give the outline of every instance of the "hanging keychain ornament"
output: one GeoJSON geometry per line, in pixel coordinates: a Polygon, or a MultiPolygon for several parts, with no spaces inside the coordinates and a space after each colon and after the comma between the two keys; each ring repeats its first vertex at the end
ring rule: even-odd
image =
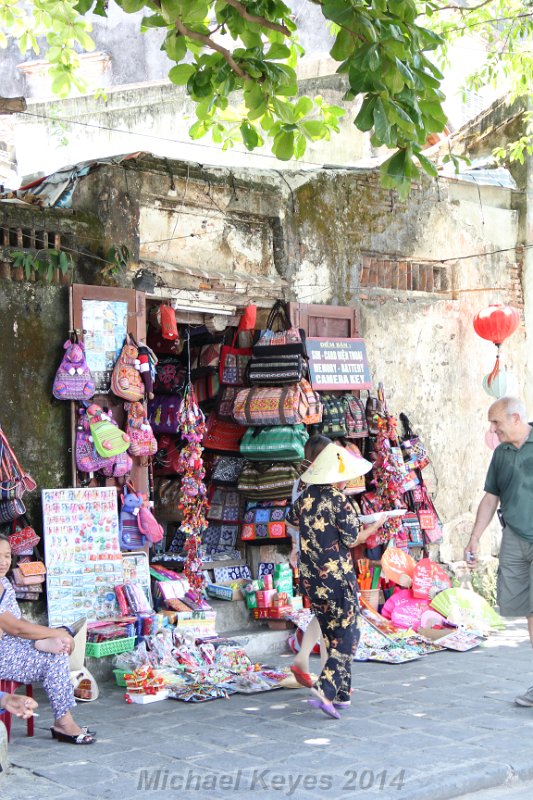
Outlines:
{"type": "Polygon", "coordinates": [[[206,516],[209,505],[207,498],[207,488],[204,482],[205,470],[202,456],[203,450],[202,441],[206,431],[205,417],[198,404],[191,380],[190,349],[190,338],[187,330],[188,342],[188,377],[178,415],[179,429],[182,437],[186,442],[180,453],[177,464],[177,472],[182,476],[178,508],[182,511],[183,517],[179,530],[185,535],[185,545],[186,559],[184,565],[184,573],[197,602],[201,597],[204,579],[200,554],[201,538],[208,525],[206,516]]]}

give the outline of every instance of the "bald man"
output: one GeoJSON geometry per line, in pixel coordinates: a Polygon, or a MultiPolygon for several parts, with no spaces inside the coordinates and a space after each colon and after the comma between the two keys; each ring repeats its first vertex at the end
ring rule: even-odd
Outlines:
{"type": "MultiPolygon", "coordinates": [[[[497,589],[498,604],[501,615],[507,617],[526,616],[530,640],[533,647],[533,428],[527,421],[525,406],[519,399],[512,397],[502,397],[489,408],[488,416],[491,430],[501,442],[494,451],[485,482],[485,493],[479,505],[470,539],[465,550],[465,558],[470,568],[474,569],[477,563],[479,540],[492,519],[499,505],[503,530],[499,558],[497,589]]],[[[533,707],[533,685],[522,695],[515,697],[515,703],[521,706],[533,707]]]]}

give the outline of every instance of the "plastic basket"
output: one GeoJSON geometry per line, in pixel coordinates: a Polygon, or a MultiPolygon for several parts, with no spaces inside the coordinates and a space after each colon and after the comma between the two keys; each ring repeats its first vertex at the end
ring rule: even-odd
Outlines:
{"type": "Polygon", "coordinates": [[[98,658],[130,651],[134,649],[135,643],[135,636],[97,643],[86,642],[85,656],[98,658]]]}
{"type": "Polygon", "coordinates": [[[122,669],[114,669],[113,671],[114,673],[116,684],[121,687],[127,687],[126,681],[124,677],[129,672],[122,669]]]}

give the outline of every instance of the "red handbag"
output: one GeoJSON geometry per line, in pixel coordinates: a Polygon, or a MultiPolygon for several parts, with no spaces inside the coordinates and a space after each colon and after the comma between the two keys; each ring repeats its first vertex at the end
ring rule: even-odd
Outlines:
{"type": "Polygon", "coordinates": [[[40,538],[35,531],[27,522],[27,518],[23,517],[18,519],[14,519],[12,525],[12,531],[9,538],[12,553],[16,555],[31,555],[34,547],[36,547],[40,541],[40,538]],[[24,528],[16,529],[20,519],[25,523],[24,528]]]}
{"type": "Polygon", "coordinates": [[[209,449],[220,451],[239,452],[239,444],[247,428],[238,424],[221,420],[214,411],[210,413],[207,423],[207,429],[202,442],[203,446],[209,449]]]}

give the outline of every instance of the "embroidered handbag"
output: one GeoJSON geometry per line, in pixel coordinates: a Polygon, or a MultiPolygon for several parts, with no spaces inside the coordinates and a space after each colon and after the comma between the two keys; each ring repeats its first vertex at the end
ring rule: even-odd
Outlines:
{"type": "Polygon", "coordinates": [[[243,523],[241,530],[241,540],[252,540],[262,538],[283,538],[287,536],[286,524],[285,520],[290,506],[287,501],[273,501],[266,503],[248,503],[245,511],[243,523]]]}
{"type": "Polygon", "coordinates": [[[423,537],[419,519],[416,513],[408,512],[401,519],[401,526],[407,536],[408,542],[413,547],[418,547],[423,546],[423,537]]]}
{"type": "Polygon", "coordinates": [[[316,424],[322,420],[322,404],[318,394],[312,390],[311,386],[305,379],[297,384],[280,388],[268,387],[270,388],[255,387],[240,390],[234,402],[234,417],[240,424],[253,426],[290,425],[301,423],[307,425],[316,424]]]}
{"type": "Polygon", "coordinates": [[[221,349],[219,368],[220,384],[228,386],[244,386],[246,382],[246,372],[253,350],[249,347],[237,347],[237,341],[240,331],[240,326],[238,326],[235,332],[231,345],[223,345],[221,349]]]}
{"type": "Polygon", "coordinates": [[[218,372],[210,372],[193,378],[193,385],[197,401],[199,403],[207,402],[216,398],[220,388],[220,382],[218,372]]]}
{"type": "Polygon", "coordinates": [[[228,485],[237,485],[240,474],[244,465],[244,461],[241,457],[227,456],[218,456],[213,466],[211,474],[211,481],[213,484],[228,485]]]}
{"type": "Polygon", "coordinates": [[[177,437],[165,434],[158,438],[158,449],[153,461],[154,474],[159,475],[173,474],[177,473],[180,453],[179,444],[181,440],[177,437]]]}
{"type": "Polygon", "coordinates": [[[253,462],[247,461],[244,466],[239,478],[238,489],[248,500],[255,500],[262,501],[267,500],[286,499],[290,498],[294,482],[299,478],[301,469],[299,464],[290,462],[273,464],[265,462],[253,462]]]}
{"type": "Polygon", "coordinates": [[[147,418],[144,406],[141,402],[135,402],[131,403],[125,403],[124,407],[127,412],[127,417],[126,430],[130,440],[129,453],[133,456],[142,458],[154,455],[157,451],[157,442],[147,418]]]}
{"type": "Polygon", "coordinates": [[[155,483],[155,503],[156,507],[159,511],[163,511],[167,515],[173,515],[175,519],[180,515],[179,506],[181,499],[181,479],[178,477],[169,477],[156,478],[155,483]]]}
{"type": "Polygon", "coordinates": [[[111,390],[116,396],[129,401],[138,401],[143,399],[144,395],[144,385],[139,370],[140,364],[138,356],[138,346],[133,336],[128,333],[125,338],[124,344],[120,354],[114,366],[111,381],[111,390]]]}
{"type": "Polygon", "coordinates": [[[24,562],[19,561],[17,567],[13,568],[13,577],[18,586],[29,586],[44,583],[45,579],[46,569],[44,563],[36,561],[24,562]]]}
{"type": "Polygon", "coordinates": [[[70,339],[64,343],[65,354],[56,372],[53,385],[53,396],[61,400],[86,400],[92,397],[95,391],[95,385],[89,368],[86,361],[83,343],[79,342],[77,334],[73,333],[70,339]]]}
{"type": "Polygon", "coordinates": [[[346,394],[342,396],[342,401],[345,411],[346,438],[362,438],[368,436],[368,427],[366,417],[366,411],[365,406],[358,396],[351,394],[346,394]]]}
{"type": "Polygon", "coordinates": [[[244,510],[244,501],[242,497],[236,489],[222,486],[212,486],[209,495],[209,500],[210,506],[207,515],[207,520],[231,523],[238,523],[242,521],[244,510]]]}
{"type": "Polygon", "coordinates": [[[204,447],[214,450],[221,451],[239,452],[239,445],[246,428],[240,424],[224,421],[219,419],[213,410],[209,416],[207,422],[207,428],[202,442],[204,447]]]}
{"type": "MultiPolygon", "coordinates": [[[[0,425],[0,501],[13,501],[21,498],[26,491],[32,492],[37,485],[31,476],[23,470],[0,425]]],[[[3,521],[10,521],[14,516],[9,516],[3,521]]],[[[7,509],[5,514],[9,513],[7,509]]]]}
{"type": "Polygon", "coordinates": [[[273,306],[267,320],[267,327],[259,332],[256,342],[253,347],[253,355],[257,357],[264,356],[297,354],[307,357],[305,341],[305,331],[292,326],[285,301],[278,300],[273,306]],[[275,326],[280,326],[278,330],[273,330],[275,326]]]}
{"type": "Polygon", "coordinates": [[[404,436],[401,442],[401,446],[404,459],[408,464],[411,469],[424,469],[430,462],[427,451],[420,439],[412,430],[409,419],[405,414],[401,413],[400,418],[404,432],[404,436]]]}
{"type": "Polygon", "coordinates": [[[16,555],[31,555],[34,548],[40,543],[40,538],[29,523],[24,515],[20,520],[17,518],[13,520],[11,532],[9,537],[9,541],[12,553],[16,555]],[[16,529],[20,521],[24,523],[23,527],[16,529]]]}
{"type": "Polygon", "coordinates": [[[257,357],[253,356],[248,365],[247,374],[247,382],[252,385],[265,386],[279,386],[297,383],[307,375],[307,362],[301,354],[289,354],[257,357]]]}
{"type": "Polygon", "coordinates": [[[222,346],[222,342],[210,342],[197,347],[191,347],[191,365],[192,375],[193,379],[196,371],[199,373],[204,370],[218,371],[222,346]]]}
{"type": "Polygon", "coordinates": [[[206,553],[210,554],[227,551],[233,551],[240,529],[239,525],[215,523],[210,522],[207,528],[202,535],[202,544],[205,549],[206,553]]]}
{"type": "Polygon", "coordinates": [[[229,386],[221,386],[220,388],[215,406],[218,418],[225,421],[234,422],[233,409],[235,399],[239,390],[239,387],[229,386]]]}
{"type": "Polygon", "coordinates": [[[156,375],[154,383],[154,394],[178,394],[182,388],[186,375],[186,366],[175,356],[166,354],[158,356],[158,362],[156,366],[156,375]]]}
{"type": "Polygon", "coordinates": [[[154,433],[178,434],[180,429],[180,421],[179,414],[182,402],[181,398],[174,395],[159,395],[148,401],[148,419],[151,427],[154,433]]]}
{"type": "Polygon", "coordinates": [[[16,498],[11,500],[0,501],[0,522],[11,522],[12,520],[24,515],[26,511],[26,507],[20,498],[16,498]]]}
{"type": "Polygon", "coordinates": [[[295,461],[304,459],[304,448],[309,436],[305,426],[301,424],[284,426],[254,427],[248,429],[241,440],[240,447],[241,454],[249,460],[256,461],[295,461]]]}

